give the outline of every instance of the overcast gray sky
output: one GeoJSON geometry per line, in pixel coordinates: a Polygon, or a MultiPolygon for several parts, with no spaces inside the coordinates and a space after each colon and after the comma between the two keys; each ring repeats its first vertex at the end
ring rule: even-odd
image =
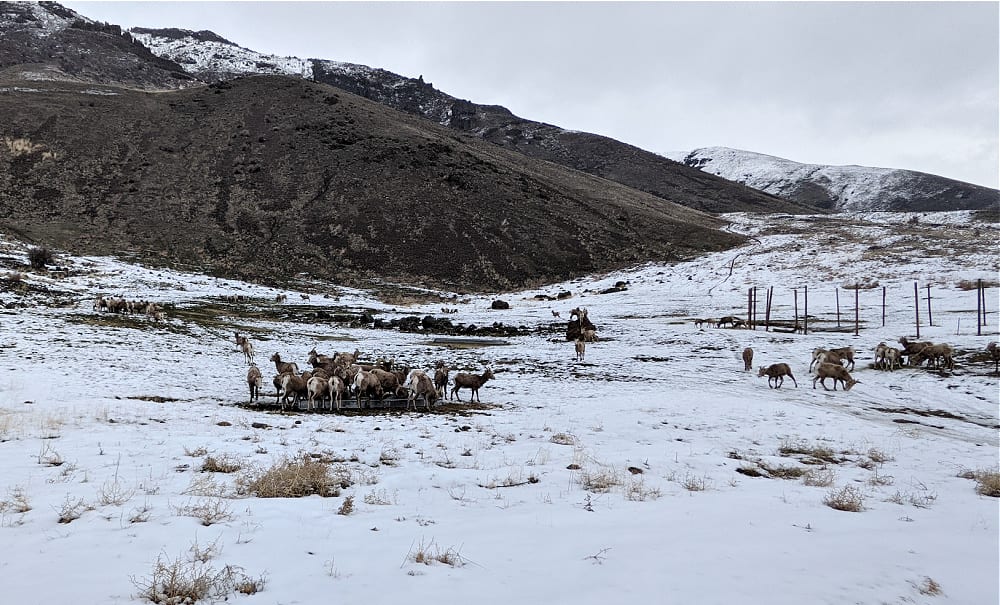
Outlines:
{"type": "Polygon", "coordinates": [[[244,47],[267,53],[361,63],[411,77],[422,76],[443,92],[479,103],[503,105],[521,117],[608,136],[659,153],[713,146],[740,148],[808,163],[845,164],[912,169],[998,188],[1000,99],[1000,2],[438,2],[70,2],[62,3],[91,18],[124,26],[206,28],[244,47]]]}

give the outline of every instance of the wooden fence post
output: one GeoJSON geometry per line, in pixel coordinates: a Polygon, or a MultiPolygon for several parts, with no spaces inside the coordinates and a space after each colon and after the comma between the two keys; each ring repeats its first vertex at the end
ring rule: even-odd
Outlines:
{"type": "Polygon", "coordinates": [[[927,284],[926,289],[927,289],[928,325],[933,326],[932,314],[931,301],[931,288],[930,284],[927,284]]]}
{"type": "Polygon", "coordinates": [[[794,323],[793,332],[799,330],[798,302],[798,293],[797,288],[793,289],[794,299],[794,323]]]}
{"type": "Polygon", "coordinates": [[[981,336],[981,329],[982,325],[981,320],[983,314],[982,311],[982,304],[983,300],[982,293],[982,280],[978,278],[977,283],[977,336],[981,336]]]}
{"type": "Polygon", "coordinates": [[[765,322],[765,331],[769,331],[771,309],[773,298],[773,285],[768,290],[766,297],[765,322]]]}
{"type": "Polygon", "coordinates": [[[806,335],[808,332],[808,286],[804,286],[804,304],[803,327],[803,335],[806,335]]]}
{"type": "Polygon", "coordinates": [[[856,282],[855,287],[855,328],[854,335],[857,336],[859,335],[859,286],[856,282]]]}
{"type": "Polygon", "coordinates": [[[916,338],[919,339],[920,338],[919,325],[920,327],[919,316],[919,302],[918,287],[917,282],[914,282],[914,291],[915,307],[916,329],[916,338]]]}
{"type": "Polygon", "coordinates": [[[839,287],[836,287],[835,290],[836,309],[837,327],[839,328],[841,327],[840,316],[839,292],[839,287]]]}
{"type": "Polygon", "coordinates": [[[882,288],[882,327],[886,326],[885,325],[885,317],[886,295],[886,288],[884,285],[882,288]]]}

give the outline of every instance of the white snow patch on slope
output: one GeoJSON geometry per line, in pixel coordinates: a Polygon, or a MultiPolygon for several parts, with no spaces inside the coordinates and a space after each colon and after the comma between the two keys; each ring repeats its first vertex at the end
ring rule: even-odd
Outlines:
{"type": "Polygon", "coordinates": [[[189,35],[180,39],[157,36],[146,33],[131,32],[134,38],[140,41],[156,55],[176,62],[189,72],[195,74],[206,71],[219,72],[230,74],[261,74],[297,76],[307,78],[311,77],[312,70],[309,62],[297,57],[280,57],[276,55],[264,54],[234,45],[216,41],[200,41],[189,35]]]}

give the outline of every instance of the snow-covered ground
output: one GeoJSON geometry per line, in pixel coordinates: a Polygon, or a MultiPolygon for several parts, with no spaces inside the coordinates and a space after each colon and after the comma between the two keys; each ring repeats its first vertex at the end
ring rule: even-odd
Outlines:
{"type": "MultiPolygon", "coordinates": [[[[256,595],[229,597],[247,603],[769,603],[930,603],[982,604],[998,602],[998,498],[980,495],[968,473],[998,471],[998,381],[982,352],[997,337],[998,224],[975,223],[967,213],[773,218],[731,214],[732,229],[753,236],[745,247],[678,264],[652,265],[523,292],[461,297],[401,306],[380,302],[368,292],[310,283],[308,301],[298,293],[100,258],[56,257],[71,273],[62,279],[25,271],[0,294],[0,447],[0,579],[4,603],[138,603],[158,564],[225,584],[214,569],[264,586],[256,595]],[[479,371],[488,363],[497,376],[481,389],[482,405],[426,412],[311,414],[247,408],[244,359],[233,343],[234,330],[250,334],[273,402],[271,353],[305,366],[307,353],[355,350],[429,370],[440,359],[461,370],[479,371]],[[429,336],[309,320],[310,312],[370,309],[378,318],[438,314],[446,306],[454,323],[525,325],[539,330],[500,346],[452,349],[431,345],[429,336]],[[792,333],[695,327],[690,318],[745,314],[747,287],[774,287],[773,316],[789,322],[808,285],[810,322],[817,329],[833,328],[837,287],[860,282],[861,331],[792,333]],[[871,368],[874,345],[914,335],[913,282],[931,285],[933,326],[921,301],[920,339],[951,343],[959,353],[953,373],[906,368],[890,373],[871,368]],[[253,473],[304,456],[327,464],[347,485],[330,497],[260,498],[239,489],[253,473]],[[857,350],[856,386],[849,392],[813,389],[808,368],[812,348],[851,345],[857,350]],[[172,303],[165,322],[106,316],[91,310],[97,293],[172,303]],[[560,335],[571,308],[585,306],[600,335],[581,363],[560,335]],[[787,361],[797,378],[777,390],[744,369],[739,353],[748,345],[755,351],[754,366],[787,361]],[[987,279],[988,325],[976,335],[976,294],[959,283],[987,279]],[[233,473],[201,472],[209,458],[241,468],[233,473]],[[838,511],[825,502],[854,498],[860,512],[838,511]],[[621,279],[629,283],[624,292],[597,294],[621,279]],[[510,302],[510,310],[490,310],[496,297],[510,302]],[[540,301],[567,289],[573,298],[540,301]],[[882,327],[882,285],[889,303],[882,327]]],[[[26,263],[26,244],[1,239],[0,280],[26,263]]],[[[839,292],[844,327],[854,320],[853,289],[839,292]]]]}

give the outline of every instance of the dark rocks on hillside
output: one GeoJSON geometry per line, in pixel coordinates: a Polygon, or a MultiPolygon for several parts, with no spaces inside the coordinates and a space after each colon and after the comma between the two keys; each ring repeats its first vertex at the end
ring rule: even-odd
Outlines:
{"type": "Polygon", "coordinates": [[[496,310],[505,310],[511,308],[508,302],[499,299],[493,301],[491,305],[491,309],[496,310]]]}

